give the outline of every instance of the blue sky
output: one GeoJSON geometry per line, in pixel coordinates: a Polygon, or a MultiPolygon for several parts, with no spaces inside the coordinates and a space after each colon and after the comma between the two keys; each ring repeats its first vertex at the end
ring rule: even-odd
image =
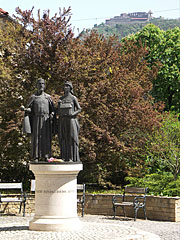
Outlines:
{"type": "Polygon", "coordinates": [[[84,0],[0,0],[0,8],[8,11],[11,16],[15,13],[15,9],[18,5],[22,10],[27,10],[32,8],[34,5],[34,15],[35,17],[39,8],[41,11],[49,9],[52,15],[59,12],[59,7],[64,8],[62,7],[68,8],[67,7],[71,6],[71,11],[72,15],[71,22],[72,26],[81,30],[85,28],[92,28],[95,24],[99,24],[106,21],[104,20],[119,15],[122,13],[128,13],[138,11],[143,11],[148,12],[150,9],[153,13],[153,16],[156,17],[162,16],[166,18],[180,18],[180,0],[88,0],[90,1],[84,0]]]}

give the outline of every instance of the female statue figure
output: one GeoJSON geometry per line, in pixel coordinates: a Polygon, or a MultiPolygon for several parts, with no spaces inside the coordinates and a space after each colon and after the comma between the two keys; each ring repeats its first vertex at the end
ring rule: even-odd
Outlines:
{"type": "Polygon", "coordinates": [[[61,153],[61,159],[65,161],[74,161],[72,162],[80,161],[79,156],[79,141],[78,137],[79,129],[79,124],[77,118],[78,113],[81,111],[81,108],[76,97],[73,94],[73,87],[71,82],[66,82],[64,88],[64,96],[60,97],[60,99],[58,103],[58,113],[59,117],[58,126],[58,134],[59,142],[61,153]]]}

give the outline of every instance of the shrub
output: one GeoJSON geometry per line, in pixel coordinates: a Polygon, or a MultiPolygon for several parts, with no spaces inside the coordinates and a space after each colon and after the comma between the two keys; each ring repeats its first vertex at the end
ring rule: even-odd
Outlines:
{"type": "Polygon", "coordinates": [[[152,195],[172,196],[180,196],[180,178],[178,178],[175,182],[172,174],[168,172],[161,174],[155,173],[146,175],[144,178],[129,177],[125,177],[128,182],[128,186],[144,187],[148,187],[148,193],[152,195]]]}

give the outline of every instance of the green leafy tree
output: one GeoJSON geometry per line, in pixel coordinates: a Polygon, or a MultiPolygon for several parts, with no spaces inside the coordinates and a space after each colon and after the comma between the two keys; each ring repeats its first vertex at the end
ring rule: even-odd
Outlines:
{"type": "Polygon", "coordinates": [[[164,101],[166,105],[166,109],[174,111],[179,112],[180,108],[180,93],[179,95],[180,89],[180,30],[177,26],[176,28],[169,30],[166,31],[164,35],[164,40],[162,44],[161,52],[159,54],[159,59],[162,65],[162,66],[159,71],[157,78],[154,82],[154,88],[153,91],[155,96],[156,94],[156,99],[164,101]]]}
{"type": "Polygon", "coordinates": [[[179,121],[177,116],[172,113],[167,113],[163,119],[161,128],[157,131],[155,131],[150,140],[147,146],[148,154],[148,163],[150,163],[150,166],[153,166],[152,170],[155,171],[163,172],[168,171],[172,173],[174,177],[174,180],[177,180],[177,178],[180,172],[180,130],[179,132],[180,126],[180,121],[179,121]]]}
{"type": "Polygon", "coordinates": [[[134,36],[128,37],[131,39],[136,39],[138,45],[141,41],[149,52],[147,59],[151,66],[159,64],[159,69],[157,77],[154,79],[153,83],[152,96],[158,101],[163,101],[165,104],[165,110],[169,111],[170,110],[174,111],[179,112],[180,108],[180,97],[179,93],[180,89],[180,46],[180,29],[177,27],[164,31],[152,24],[149,24],[142,29],[138,34],[137,32],[134,36]]]}
{"type": "Polygon", "coordinates": [[[0,107],[0,130],[1,140],[0,151],[1,155],[0,168],[0,177],[1,181],[10,181],[17,180],[26,181],[31,174],[30,174],[26,160],[29,158],[27,154],[28,147],[28,143],[26,139],[22,136],[21,131],[20,121],[22,114],[19,108],[22,101],[23,86],[22,86],[18,72],[17,62],[14,60],[13,55],[17,54],[16,56],[18,59],[18,51],[17,51],[24,42],[23,38],[20,34],[20,28],[12,23],[6,26],[7,32],[0,30],[0,44],[1,48],[0,53],[1,53],[0,60],[0,84],[1,88],[0,107]]]}

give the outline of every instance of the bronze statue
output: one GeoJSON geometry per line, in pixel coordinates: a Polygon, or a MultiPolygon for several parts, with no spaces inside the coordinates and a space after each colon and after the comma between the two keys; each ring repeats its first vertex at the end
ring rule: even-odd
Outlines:
{"type": "Polygon", "coordinates": [[[53,124],[54,126],[55,111],[53,102],[50,96],[44,92],[45,87],[45,83],[44,79],[40,78],[37,81],[37,93],[32,95],[30,98],[29,102],[26,109],[24,109],[25,113],[24,123],[23,130],[24,128],[24,133],[28,133],[31,134],[32,156],[35,160],[37,163],[39,159],[44,159],[46,160],[51,157],[51,142],[54,129],[53,124]]]}
{"type": "Polygon", "coordinates": [[[81,108],[76,97],[74,96],[73,91],[73,87],[71,82],[66,82],[64,88],[64,96],[60,97],[60,99],[58,103],[58,113],[59,117],[58,124],[58,134],[59,142],[61,153],[61,159],[65,161],[71,161],[75,162],[80,161],[79,154],[79,141],[78,137],[79,129],[79,124],[77,118],[78,113],[81,111],[81,108]]]}

